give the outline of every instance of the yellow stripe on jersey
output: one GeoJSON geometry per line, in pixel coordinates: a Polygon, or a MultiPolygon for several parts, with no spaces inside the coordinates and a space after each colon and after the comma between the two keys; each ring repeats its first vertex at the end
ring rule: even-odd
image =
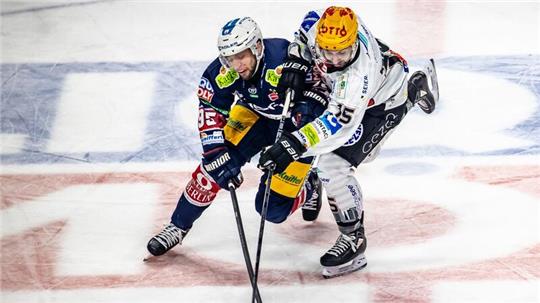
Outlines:
{"type": "Polygon", "coordinates": [[[236,146],[243,138],[249,131],[259,118],[257,114],[245,107],[240,105],[234,105],[229,114],[229,118],[225,127],[224,126],[225,139],[230,142],[236,146]]]}

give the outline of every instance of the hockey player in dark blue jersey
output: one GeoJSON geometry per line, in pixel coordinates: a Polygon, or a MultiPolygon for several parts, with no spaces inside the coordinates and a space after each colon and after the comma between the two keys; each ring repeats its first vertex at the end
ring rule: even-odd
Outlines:
{"type": "MultiPolygon", "coordinates": [[[[288,41],[283,39],[263,39],[260,29],[250,17],[232,19],[221,29],[218,39],[219,56],[207,68],[202,75],[197,92],[199,100],[199,117],[198,126],[203,150],[202,161],[196,169],[182,194],[172,215],[170,224],[148,242],[147,249],[154,256],[162,255],[181,242],[194,223],[214,200],[219,190],[228,188],[230,181],[238,188],[242,182],[241,167],[265,147],[274,143],[283,107],[283,95],[280,96],[276,90],[281,74],[282,65],[287,56],[288,41]]],[[[283,173],[272,176],[271,193],[266,220],[276,223],[282,222],[301,205],[307,200],[319,200],[321,185],[314,174],[309,174],[311,158],[306,158],[293,162],[283,173]]],[[[310,91],[309,86],[302,96],[295,98],[296,102],[292,113],[298,123],[287,120],[284,130],[292,130],[320,114],[326,107],[326,91],[310,91]]],[[[262,177],[255,200],[256,211],[261,212],[266,178],[266,173],[262,177]]]]}

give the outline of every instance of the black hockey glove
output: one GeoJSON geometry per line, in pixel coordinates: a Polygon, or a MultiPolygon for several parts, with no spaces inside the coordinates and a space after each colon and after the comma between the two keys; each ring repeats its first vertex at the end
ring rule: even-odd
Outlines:
{"type": "Polygon", "coordinates": [[[285,96],[287,89],[291,89],[294,93],[293,100],[298,100],[302,94],[305,84],[306,77],[310,64],[306,60],[292,56],[291,56],[283,63],[282,74],[278,83],[277,90],[281,100],[285,100],[285,96]]]}
{"type": "Polygon", "coordinates": [[[277,142],[261,153],[259,161],[259,168],[265,170],[275,166],[274,171],[274,175],[285,171],[288,165],[294,161],[299,159],[302,154],[307,151],[306,149],[299,140],[290,133],[284,132],[281,138],[277,142]]]}
{"type": "Polygon", "coordinates": [[[235,188],[239,187],[243,181],[243,177],[241,173],[240,168],[231,157],[227,147],[223,146],[211,150],[203,154],[202,164],[204,169],[222,189],[229,190],[229,182],[232,182],[235,188]]]}
{"type": "Polygon", "coordinates": [[[293,124],[298,128],[299,128],[312,121],[317,117],[321,115],[328,106],[328,98],[326,94],[320,93],[316,91],[307,90],[303,92],[303,97],[300,101],[295,103],[291,112],[291,116],[293,124]]]}

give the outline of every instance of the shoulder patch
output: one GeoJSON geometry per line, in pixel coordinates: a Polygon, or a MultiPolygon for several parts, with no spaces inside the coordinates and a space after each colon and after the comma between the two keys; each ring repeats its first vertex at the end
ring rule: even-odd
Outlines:
{"type": "Polygon", "coordinates": [[[277,87],[278,83],[282,73],[282,64],[274,69],[268,69],[265,74],[265,81],[267,82],[274,87],[277,87]]]}
{"type": "Polygon", "coordinates": [[[215,78],[217,86],[221,89],[231,86],[234,82],[240,78],[238,73],[232,69],[228,69],[224,67],[221,67],[220,72],[215,78]]]}

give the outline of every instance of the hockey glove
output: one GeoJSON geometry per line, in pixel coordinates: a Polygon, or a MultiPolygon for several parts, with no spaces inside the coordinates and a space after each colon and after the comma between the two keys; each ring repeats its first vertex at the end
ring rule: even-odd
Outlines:
{"type": "Polygon", "coordinates": [[[327,107],[328,103],[327,97],[325,94],[309,90],[303,91],[303,97],[300,102],[296,102],[291,112],[291,116],[293,124],[298,128],[299,128],[312,121],[317,117],[321,115],[327,107]]]}
{"type": "Polygon", "coordinates": [[[230,155],[227,147],[223,146],[211,150],[203,154],[202,164],[204,169],[222,189],[229,190],[229,182],[232,182],[235,188],[239,187],[243,181],[243,177],[240,170],[240,166],[235,163],[230,155]]]}
{"type": "Polygon", "coordinates": [[[287,167],[291,163],[299,159],[302,154],[307,151],[306,149],[299,140],[290,133],[284,132],[281,138],[277,142],[261,153],[258,167],[264,170],[274,167],[274,174],[282,173],[287,167]]]}
{"type": "Polygon", "coordinates": [[[277,90],[281,100],[285,100],[285,96],[287,89],[291,89],[294,94],[292,99],[297,100],[301,98],[303,89],[304,89],[306,77],[309,67],[309,62],[303,59],[291,56],[283,63],[282,74],[278,83],[277,90]]]}

